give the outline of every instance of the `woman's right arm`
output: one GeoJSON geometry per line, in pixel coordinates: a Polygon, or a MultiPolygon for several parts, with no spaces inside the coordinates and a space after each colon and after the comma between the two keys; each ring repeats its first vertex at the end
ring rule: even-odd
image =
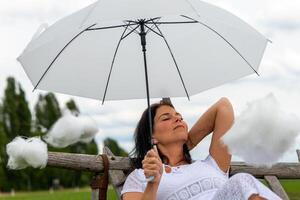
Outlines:
{"type": "Polygon", "coordinates": [[[153,149],[152,149],[147,152],[147,153],[143,161],[142,161],[145,177],[155,176],[153,177],[155,177],[153,181],[147,183],[147,185],[143,193],[139,192],[132,192],[124,193],[123,196],[123,200],[156,200],[157,192],[160,181],[163,171],[163,167],[162,162],[159,157],[157,152],[153,149]]]}

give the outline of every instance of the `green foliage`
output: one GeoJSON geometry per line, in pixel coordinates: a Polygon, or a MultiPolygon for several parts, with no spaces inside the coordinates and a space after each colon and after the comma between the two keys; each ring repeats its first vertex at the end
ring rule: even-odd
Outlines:
{"type": "Polygon", "coordinates": [[[38,101],[35,106],[35,112],[36,122],[36,126],[42,129],[46,129],[48,131],[50,128],[62,115],[59,105],[59,104],[54,94],[52,93],[47,93],[45,96],[41,95],[39,95],[38,101]]]}
{"type": "Polygon", "coordinates": [[[106,138],[104,141],[104,145],[108,147],[112,152],[114,154],[117,156],[122,156],[127,157],[128,155],[128,153],[118,145],[117,141],[113,140],[115,139],[110,138],[106,138]]]}
{"type": "Polygon", "coordinates": [[[22,88],[20,84],[16,87],[15,79],[10,76],[7,80],[7,86],[5,90],[5,94],[3,102],[2,115],[4,132],[5,132],[9,140],[14,139],[17,135],[30,136],[31,130],[31,113],[29,108],[28,103],[25,98],[25,93],[22,88]]]}
{"type": "Polygon", "coordinates": [[[74,100],[72,99],[67,102],[66,103],[66,107],[70,110],[72,114],[76,116],[80,113],[79,109],[76,104],[74,100]]]}
{"type": "Polygon", "coordinates": [[[5,182],[7,182],[6,176],[5,165],[6,165],[5,162],[7,160],[5,150],[5,145],[7,141],[7,139],[3,129],[3,126],[1,118],[1,103],[0,106],[0,192],[2,187],[3,189],[5,186],[5,182]]]}
{"type": "Polygon", "coordinates": [[[1,184],[3,180],[4,182],[4,176],[1,174],[5,173],[3,171],[4,169],[2,167],[5,163],[6,158],[5,145],[7,142],[7,138],[3,128],[2,111],[2,106],[0,103],[0,187],[1,189],[1,184]]]}
{"type": "Polygon", "coordinates": [[[31,136],[31,132],[32,118],[31,112],[29,108],[28,103],[25,96],[25,93],[20,84],[19,85],[19,93],[17,97],[18,98],[17,100],[18,104],[17,115],[19,118],[19,125],[20,123],[19,134],[21,134],[29,137],[31,136]]]}
{"type": "Polygon", "coordinates": [[[25,97],[25,93],[20,84],[17,84],[14,78],[10,77],[7,80],[7,85],[4,93],[3,104],[0,109],[1,113],[0,115],[1,121],[1,128],[0,132],[1,142],[0,152],[1,160],[1,173],[6,174],[2,176],[4,180],[0,185],[0,190],[8,190],[16,183],[16,187],[21,189],[20,182],[13,182],[10,180],[17,180],[24,181],[24,187],[29,187],[30,181],[28,181],[28,174],[24,174],[9,170],[5,167],[8,160],[5,150],[6,143],[14,138],[19,135],[30,137],[31,135],[31,125],[32,119],[30,110],[28,104],[25,97]]]}

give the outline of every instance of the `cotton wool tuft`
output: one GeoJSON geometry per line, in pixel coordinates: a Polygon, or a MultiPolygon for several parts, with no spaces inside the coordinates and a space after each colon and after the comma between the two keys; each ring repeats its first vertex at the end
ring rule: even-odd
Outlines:
{"type": "Polygon", "coordinates": [[[69,113],[65,113],[51,128],[47,135],[42,138],[49,144],[55,147],[59,148],[63,148],[76,143],[78,142],[82,142],[87,143],[91,142],[98,130],[97,124],[92,118],[79,116],[77,117],[69,113]]]}
{"type": "Polygon", "coordinates": [[[23,169],[29,166],[31,166],[35,168],[43,168],[46,166],[48,158],[48,153],[47,144],[42,141],[39,137],[36,137],[25,139],[21,137],[16,137],[15,139],[6,146],[6,150],[9,157],[8,164],[7,163],[8,168],[16,170],[23,169]]]}
{"type": "Polygon", "coordinates": [[[299,135],[300,131],[300,121],[296,115],[287,113],[281,110],[278,102],[272,93],[261,99],[259,99],[247,104],[247,108],[235,119],[235,122],[232,127],[222,138],[223,142],[227,145],[231,154],[239,156],[248,164],[256,166],[265,166],[270,167],[278,161],[294,144],[294,142],[299,135]]]}

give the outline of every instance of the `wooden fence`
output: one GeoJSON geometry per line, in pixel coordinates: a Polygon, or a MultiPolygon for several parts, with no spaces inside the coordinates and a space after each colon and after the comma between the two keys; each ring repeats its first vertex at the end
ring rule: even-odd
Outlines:
{"type": "MultiPolygon", "coordinates": [[[[300,179],[300,150],[296,150],[297,155],[298,157],[299,163],[278,163],[270,168],[262,167],[257,168],[252,166],[247,165],[242,162],[232,162],[230,169],[230,176],[242,172],[251,174],[257,178],[261,178],[265,179],[271,189],[284,200],[289,200],[288,196],[281,185],[278,179],[300,179]]],[[[76,154],[66,153],[48,152],[48,162],[47,166],[54,167],[63,168],[72,170],[87,171],[98,174],[103,172],[103,162],[101,157],[96,155],[76,154]]],[[[110,182],[113,186],[119,198],[122,187],[128,173],[133,170],[129,157],[124,157],[114,156],[110,150],[105,146],[103,152],[109,156],[109,174],[110,182]]],[[[96,190],[92,190],[91,199],[96,200],[97,199],[98,191],[96,190]]]]}

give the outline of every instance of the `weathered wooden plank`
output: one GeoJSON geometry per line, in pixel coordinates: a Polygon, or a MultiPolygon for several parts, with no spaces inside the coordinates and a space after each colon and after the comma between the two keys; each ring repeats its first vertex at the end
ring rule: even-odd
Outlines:
{"type": "Polygon", "coordinates": [[[300,163],[279,163],[275,165],[270,168],[264,167],[259,167],[259,168],[247,165],[244,164],[246,163],[240,162],[232,162],[231,165],[230,171],[230,175],[233,175],[242,172],[249,173],[256,177],[257,178],[264,178],[264,176],[269,176],[276,175],[277,178],[294,179],[299,179],[300,177],[300,163]]]}
{"type": "Polygon", "coordinates": [[[274,192],[280,197],[284,200],[289,200],[289,198],[287,194],[281,185],[279,181],[276,176],[265,176],[264,179],[265,179],[272,190],[274,192]]]}
{"type": "MultiPolygon", "coordinates": [[[[74,170],[86,171],[95,172],[102,172],[103,170],[103,165],[102,158],[96,155],[78,154],[68,153],[48,152],[48,159],[47,166],[54,167],[69,169],[74,170]]],[[[113,158],[109,155],[110,169],[115,170],[123,170],[128,171],[132,170],[131,162],[130,161],[128,157],[121,157],[113,156],[113,158]]]]}
{"type": "MultiPolygon", "coordinates": [[[[126,179],[126,177],[125,173],[121,170],[109,170],[109,175],[110,181],[113,186],[115,191],[117,194],[119,200],[121,200],[121,193],[123,186],[124,183],[126,179]]],[[[114,159],[114,155],[107,146],[103,148],[103,153],[107,154],[107,155],[111,156],[111,159],[114,159]]]]}
{"type": "MultiPolygon", "coordinates": [[[[87,171],[94,172],[103,172],[102,158],[95,155],[77,154],[66,153],[48,152],[48,166],[65,168],[67,169],[87,171]]],[[[249,173],[258,178],[264,178],[264,176],[275,175],[279,178],[296,179],[300,179],[300,163],[279,163],[270,168],[265,167],[261,167],[257,168],[252,166],[247,165],[242,162],[232,162],[231,164],[230,175],[233,175],[237,173],[244,172],[249,173]]],[[[116,170],[131,171],[132,169],[131,163],[129,158],[127,157],[109,156],[110,170],[116,170]]]]}
{"type": "Polygon", "coordinates": [[[300,150],[298,150],[300,149],[296,150],[298,158],[299,163],[300,161],[300,150]]]}

